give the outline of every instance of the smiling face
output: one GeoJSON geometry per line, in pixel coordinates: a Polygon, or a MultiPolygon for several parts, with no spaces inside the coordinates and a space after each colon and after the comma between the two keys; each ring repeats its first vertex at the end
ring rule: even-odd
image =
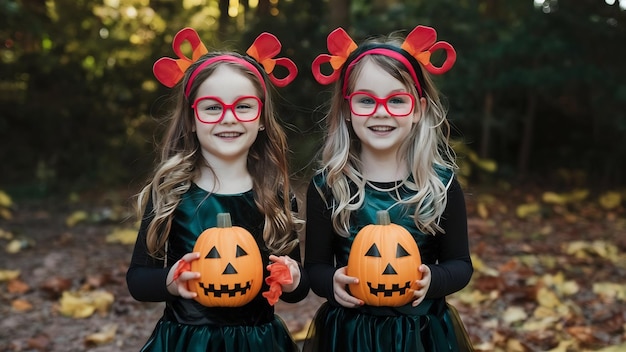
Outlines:
{"type": "MultiPolygon", "coordinates": [[[[256,139],[261,125],[261,117],[249,122],[238,121],[231,109],[225,109],[223,118],[218,123],[204,123],[195,117],[195,130],[201,146],[203,156],[208,161],[218,159],[222,161],[229,161],[246,159],[250,148],[256,139]]],[[[259,97],[259,92],[247,75],[227,64],[221,64],[199,87],[195,98],[210,96],[217,98],[226,105],[232,104],[241,97],[250,96],[259,97]]]]}
{"type": "MultiPolygon", "coordinates": [[[[409,136],[412,128],[420,119],[424,99],[415,101],[415,106],[412,112],[406,116],[400,117],[393,117],[383,104],[379,104],[372,114],[367,116],[360,116],[352,112],[350,116],[351,124],[355,133],[362,143],[362,152],[391,157],[395,157],[401,145],[409,136]]],[[[384,98],[397,93],[411,93],[404,83],[394,77],[373,61],[365,57],[359,69],[351,92],[364,92],[379,98],[384,98]]],[[[391,105],[399,102],[388,100],[388,106],[393,110],[391,105]]]]}

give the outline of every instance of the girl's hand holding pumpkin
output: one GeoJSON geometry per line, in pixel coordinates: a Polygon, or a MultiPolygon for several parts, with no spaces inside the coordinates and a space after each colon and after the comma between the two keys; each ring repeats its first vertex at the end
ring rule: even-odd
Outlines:
{"type": "Polygon", "coordinates": [[[422,279],[416,281],[419,289],[414,291],[415,299],[412,304],[413,307],[415,307],[423,301],[430,286],[431,280],[431,272],[428,266],[424,264],[421,264],[418,270],[422,273],[422,279]]]}
{"type": "Polygon", "coordinates": [[[188,264],[192,261],[199,259],[201,253],[195,252],[191,253],[188,253],[182,257],[179,261],[174,264],[168,273],[166,281],[167,283],[167,288],[169,293],[176,296],[180,296],[184,298],[191,299],[197,296],[197,293],[189,291],[187,287],[187,281],[193,279],[198,279],[201,273],[189,271],[190,265],[188,264]]]}
{"type": "Polygon", "coordinates": [[[281,284],[282,290],[284,292],[291,292],[295,290],[298,286],[300,282],[300,268],[297,262],[288,256],[280,256],[270,255],[269,258],[272,263],[282,263],[288,267],[291,275],[292,281],[290,284],[281,284]]]}
{"type": "Polygon", "coordinates": [[[346,268],[345,266],[336,270],[333,277],[333,285],[334,297],[337,302],[341,305],[348,308],[352,308],[360,306],[364,304],[361,300],[355,297],[348,293],[346,289],[348,284],[356,284],[359,282],[358,278],[352,277],[346,275],[346,268]]]}

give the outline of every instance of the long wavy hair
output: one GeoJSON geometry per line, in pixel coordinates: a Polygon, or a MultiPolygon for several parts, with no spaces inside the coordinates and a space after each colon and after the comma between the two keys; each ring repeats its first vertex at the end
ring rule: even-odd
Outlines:
{"type": "MultiPolygon", "coordinates": [[[[436,173],[435,166],[456,170],[455,155],[449,144],[450,126],[446,118],[447,112],[440,99],[440,95],[427,71],[420,66],[425,82],[420,82],[427,102],[426,107],[419,122],[413,126],[409,136],[402,144],[397,155],[398,163],[406,163],[411,175],[398,186],[413,191],[410,198],[397,197],[394,205],[403,204],[416,207],[413,214],[414,221],[419,230],[432,235],[444,231],[437,223],[446,206],[446,187],[436,173]]],[[[349,122],[350,114],[349,102],[342,94],[343,77],[335,83],[329,110],[326,116],[326,138],[320,157],[321,165],[317,172],[325,175],[327,184],[333,194],[333,204],[327,204],[332,210],[332,221],[334,230],[341,236],[349,237],[349,221],[351,212],[360,208],[363,204],[367,182],[362,172],[362,163],[360,159],[361,143],[349,122]]],[[[356,80],[366,62],[372,62],[384,69],[390,75],[404,84],[410,93],[419,98],[415,83],[405,66],[395,59],[379,54],[372,54],[364,57],[356,63],[349,77],[346,95],[353,92],[356,80]]],[[[385,38],[374,38],[363,44],[375,43],[400,46],[402,41],[395,33],[385,38]]],[[[417,99],[416,109],[420,108],[419,99],[417,99]]],[[[321,195],[325,194],[322,189],[318,189],[321,195]]]]}
{"type": "Polygon", "coordinates": [[[263,104],[263,110],[260,117],[261,125],[265,126],[265,130],[259,133],[248,154],[247,167],[253,181],[254,196],[256,205],[265,218],[263,233],[263,239],[270,252],[281,255],[289,252],[299,243],[293,236],[296,226],[301,223],[291,209],[291,194],[287,156],[288,145],[285,133],[276,116],[271,89],[273,88],[262,68],[250,58],[236,53],[213,52],[204,56],[187,69],[184,77],[172,91],[175,106],[167,118],[169,123],[160,148],[160,159],[151,178],[136,197],[139,217],[146,208],[148,200],[152,200],[153,212],[142,216],[154,216],[147,229],[147,247],[150,255],[156,258],[164,258],[175,209],[179,205],[182,195],[189,190],[193,180],[199,177],[201,167],[206,166],[211,170],[211,165],[203,158],[199,141],[196,134],[193,130],[195,118],[191,105],[195,98],[199,87],[220,65],[229,65],[244,74],[252,81],[263,104]],[[257,75],[242,65],[225,61],[218,61],[207,66],[195,78],[189,92],[189,98],[185,97],[183,88],[196,67],[209,58],[225,54],[241,58],[257,66],[262,75],[268,91],[264,92],[257,75]]]}

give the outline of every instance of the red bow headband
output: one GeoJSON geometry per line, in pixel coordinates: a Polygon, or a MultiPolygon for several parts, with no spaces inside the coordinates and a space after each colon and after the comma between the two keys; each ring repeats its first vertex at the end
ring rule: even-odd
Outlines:
{"type": "Polygon", "coordinates": [[[433,28],[419,25],[408,35],[400,48],[384,44],[371,44],[358,48],[356,44],[342,28],[338,28],[329,34],[327,41],[328,50],[330,54],[321,54],[312,62],[312,72],[315,79],[321,84],[329,84],[339,79],[345,63],[349,62],[343,75],[342,93],[346,96],[347,88],[347,77],[356,63],[366,55],[378,54],[388,56],[401,62],[412,76],[420,96],[422,96],[422,89],[421,85],[423,81],[420,64],[431,74],[442,74],[448,71],[454,64],[456,60],[456,53],[454,49],[449,43],[442,41],[436,42],[436,32],[433,28]],[[440,48],[446,52],[446,59],[439,68],[431,63],[431,54],[440,48]],[[329,75],[324,75],[320,68],[323,63],[329,63],[334,71],[329,75]]]}
{"type": "MultiPolygon", "coordinates": [[[[184,76],[187,69],[209,51],[201,41],[197,32],[191,28],[184,28],[175,35],[172,44],[173,49],[178,59],[164,57],[156,61],[153,67],[154,75],[161,83],[170,88],[176,85],[184,76]],[[192,58],[187,57],[180,48],[185,41],[189,42],[192,48],[192,58]]],[[[272,83],[279,87],[284,87],[294,80],[298,71],[294,62],[287,58],[273,58],[281,51],[281,44],[277,37],[269,33],[265,32],[260,34],[246,52],[251,57],[262,67],[272,83]],[[273,72],[276,65],[285,67],[288,71],[288,75],[281,79],[274,76],[273,72]]],[[[259,79],[264,90],[266,92],[265,81],[258,67],[244,59],[231,55],[226,54],[209,58],[196,67],[189,77],[185,87],[185,95],[188,97],[194,79],[206,66],[218,61],[226,61],[238,63],[253,72],[259,79]]]]}

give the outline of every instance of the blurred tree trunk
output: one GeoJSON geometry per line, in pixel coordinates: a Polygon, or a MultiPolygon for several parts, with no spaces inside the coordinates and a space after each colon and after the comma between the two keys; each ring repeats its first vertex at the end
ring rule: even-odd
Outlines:
{"type": "Polygon", "coordinates": [[[330,13],[329,20],[329,26],[331,30],[333,30],[338,27],[342,27],[347,30],[350,25],[350,10],[351,0],[329,0],[329,9],[330,13]]]}
{"type": "Polygon", "coordinates": [[[228,27],[230,19],[228,12],[229,6],[229,0],[219,0],[218,7],[220,12],[219,17],[217,35],[220,40],[224,40],[227,35],[228,31],[228,27]]]}
{"type": "Polygon", "coordinates": [[[270,15],[270,11],[271,7],[270,0],[259,0],[257,8],[257,16],[262,17],[260,18],[265,18],[270,15]]]}
{"type": "Polygon", "coordinates": [[[480,153],[482,158],[489,158],[490,138],[491,125],[493,117],[494,95],[492,90],[490,90],[485,93],[483,109],[483,114],[481,136],[480,153]]]}
{"type": "MultiPolygon", "coordinates": [[[[480,155],[483,158],[489,158],[490,156],[491,132],[495,97],[494,96],[494,90],[491,88],[486,91],[484,99],[483,116],[482,123],[480,155]]],[[[497,5],[495,0],[486,0],[482,1],[480,5],[484,7],[483,17],[488,20],[495,18],[497,15],[497,5]]],[[[485,78],[488,82],[493,76],[492,69],[488,69],[485,73],[485,78]]],[[[492,68],[493,65],[487,65],[488,68],[492,68]]],[[[487,37],[487,41],[491,40],[487,37]]]]}
{"type": "Polygon", "coordinates": [[[537,96],[532,89],[529,89],[527,97],[527,109],[523,121],[523,127],[520,146],[518,162],[518,168],[519,176],[524,177],[528,171],[528,164],[530,157],[530,151],[533,143],[534,135],[533,131],[534,129],[534,123],[537,107],[537,96]]]}

